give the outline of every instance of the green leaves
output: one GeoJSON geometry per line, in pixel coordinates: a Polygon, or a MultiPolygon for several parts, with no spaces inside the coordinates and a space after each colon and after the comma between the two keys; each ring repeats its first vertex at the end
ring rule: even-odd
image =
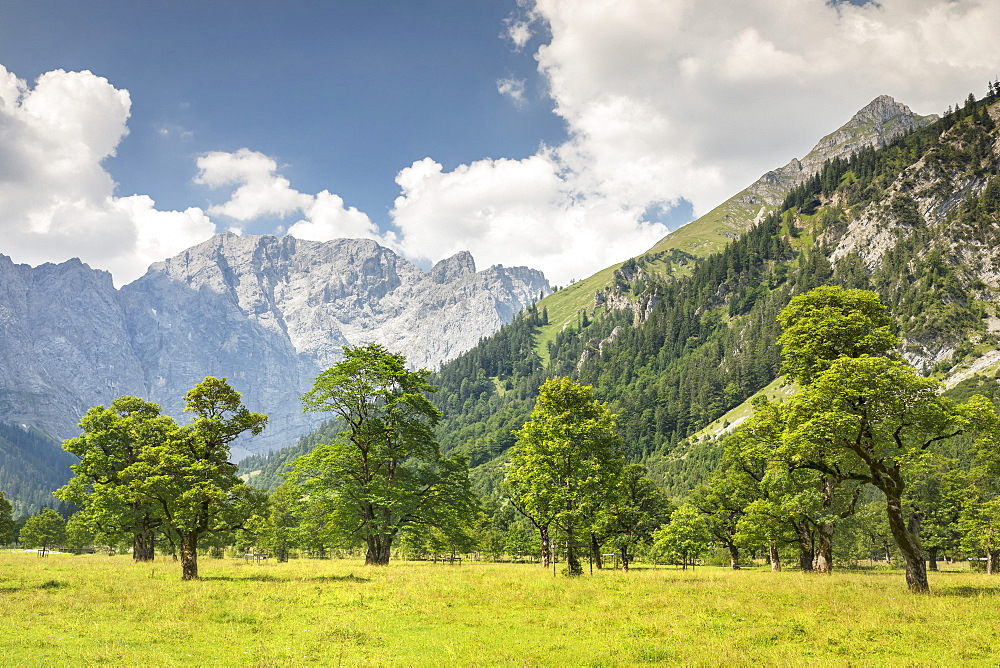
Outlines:
{"type": "Polygon", "coordinates": [[[823,286],[796,297],[779,313],[778,320],[784,331],[778,339],[783,351],[782,371],[791,379],[801,384],[807,384],[840,357],[885,356],[900,342],[890,331],[892,320],[876,294],[862,290],[846,290],[836,286],[823,286]]]}
{"type": "Polygon", "coordinates": [[[11,503],[6,499],[3,491],[0,491],[0,546],[10,542],[13,537],[13,531],[15,527],[13,519],[13,508],[11,503]]]}
{"type": "Polygon", "coordinates": [[[462,458],[445,458],[440,455],[433,430],[441,415],[425,396],[436,389],[427,382],[428,370],[409,371],[404,357],[374,345],[344,348],[344,359],[319,375],[312,390],[303,396],[305,411],[332,411],[345,426],[338,439],[295,461],[293,478],[306,498],[303,514],[317,521],[313,525],[333,541],[364,541],[368,548],[368,564],[387,564],[390,548],[399,532],[417,525],[431,526],[452,533],[473,516],[477,504],[469,486],[467,462],[462,458]]]}
{"type": "Polygon", "coordinates": [[[26,547],[39,547],[44,549],[65,541],[66,521],[57,514],[55,510],[47,508],[40,513],[28,518],[19,535],[20,542],[26,547]]]}
{"type": "MultiPolygon", "coordinates": [[[[65,442],[63,447],[82,459],[73,468],[76,477],[56,493],[59,498],[74,501],[84,509],[80,522],[107,539],[133,533],[134,559],[152,560],[152,543],[144,537],[157,531],[172,542],[186,536],[189,544],[196,546],[198,537],[207,532],[230,531],[240,527],[264,500],[236,476],[237,467],[229,461],[229,443],[244,433],[260,433],[268,418],[243,407],[240,395],[222,378],[207,377],[186,394],[186,411],[195,414],[192,423],[179,427],[172,418],[160,414],[159,406],[136,397],[118,397],[108,409],[100,405],[89,410],[81,421],[82,434],[65,442]]],[[[185,577],[197,577],[196,561],[185,566],[185,577]]]]}
{"type": "MultiPolygon", "coordinates": [[[[547,380],[541,387],[535,407],[528,420],[516,434],[518,441],[511,451],[511,466],[504,480],[505,491],[517,507],[537,524],[546,525],[553,521],[569,534],[571,544],[573,531],[585,527],[603,507],[612,504],[618,479],[624,465],[624,445],[615,431],[614,417],[607,406],[593,399],[591,389],[565,377],[547,380]]],[[[570,545],[570,562],[572,570],[572,545],[570,545]]]]}

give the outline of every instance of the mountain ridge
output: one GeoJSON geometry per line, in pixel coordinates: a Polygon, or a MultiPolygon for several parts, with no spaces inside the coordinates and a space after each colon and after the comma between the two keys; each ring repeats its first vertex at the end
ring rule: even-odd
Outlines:
{"type": "Polygon", "coordinates": [[[289,445],[320,423],[314,415],[303,415],[299,399],[321,370],[339,359],[341,346],[378,343],[406,355],[414,366],[436,367],[488,335],[550,289],[542,273],[528,268],[494,266],[478,272],[471,254],[461,252],[425,271],[372,240],[305,241],[289,237],[220,234],[171,258],[153,264],[145,275],[116,291],[107,272],[93,269],[76,259],[34,267],[19,265],[0,254],[0,344],[7,353],[0,363],[0,422],[28,426],[56,441],[75,435],[77,421],[90,406],[108,404],[119,394],[135,394],[160,404],[166,412],[182,419],[182,395],[206,375],[226,376],[251,408],[271,413],[271,425],[260,437],[235,444],[235,455],[289,445]]]}

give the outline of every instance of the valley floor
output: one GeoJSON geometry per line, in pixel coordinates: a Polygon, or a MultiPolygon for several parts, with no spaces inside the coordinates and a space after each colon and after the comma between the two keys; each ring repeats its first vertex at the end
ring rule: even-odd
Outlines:
{"type": "Polygon", "coordinates": [[[1000,629],[995,611],[1000,600],[1000,579],[973,573],[934,573],[929,596],[908,595],[900,572],[835,573],[832,577],[755,569],[738,571],[709,567],[684,572],[671,567],[639,568],[627,574],[608,570],[568,581],[534,565],[471,563],[456,565],[404,562],[373,569],[351,560],[297,560],[284,564],[200,558],[201,581],[180,582],[180,566],[161,556],[151,565],[134,565],[128,557],[52,555],[48,557],[0,552],[0,665],[341,665],[632,665],[646,663],[712,665],[995,665],[1000,662],[1000,629]]]}

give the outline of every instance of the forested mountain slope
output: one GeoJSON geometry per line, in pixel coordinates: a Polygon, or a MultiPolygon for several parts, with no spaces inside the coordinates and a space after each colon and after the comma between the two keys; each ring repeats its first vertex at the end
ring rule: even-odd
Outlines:
{"type": "Polygon", "coordinates": [[[826,283],[877,290],[896,318],[908,360],[926,373],[946,374],[976,360],[984,370],[997,355],[995,302],[1000,295],[1000,186],[997,97],[992,86],[988,98],[978,102],[971,96],[962,108],[881,148],[870,148],[825,162],[820,172],[792,189],[775,211],[720,252],[702,259],[674,250],[638,257],[613,271],[613,282],[548,343],[546,361],[536,354],[535,339],[550,317],[546,299],[461,357],[444,366],[434,379],[441,389],[434,399],[446,414],[439,431],[444,449],[468,453],[474,466],[487,465],[514,443],[510,431],[519,427],[533,404],[536,389],[547,376],[568,375],[594,386],[598,397],[611,403],[632,458],[648,462],[666,489],[679,496],[714,465],[717,454],[711,446],[684,439],[773,381],[779,370],[776,315],[792,296],[826,283]],[[670,279],[651,267],[660,262],[685,263],[685,271],[670,279]]]}
{"type": "MultiPolygon", "coordinates": [[[[780,205],[791,190],[808,179],[829,160],[848,157],[859,150],[880,147],[905,133],[932,123],[938,119],[937,115],[920,116],[889,96],[881,95],[858,111],[847,123],[823,138],[801,159],[793,159],[784,166],[767,172],[756,181],[695,221],[681,227],[660,240],[642,259],[645,271],[661,277],[683,274],[689,268],[687,263],[669,263],[657,261],[665,257],[680,258],[704,257],[722,250],[733,239],[747,231],[780,205]]],[[[541,327],[537,337],[539,355],[547,362],[547,345],[564,326],[571,324],[581,310],[588,307],[595,292],[606,289],[613,284],[618,264],[562,289],[548,298],[543,305],[550,314],[549,322],[541,327]]]]}
{"type": "MultiPolygon", "coordinates": [[[[514,321],[443,367],[431,379],[440,389],[432,398],[445,415],[438,431],[443,450],[467,454],[481,492],[495,490],[506,452],[534,404],[537,389],[546,378],[565,374],[595,387],[596,397],[611,404],[632,460],[646,463],[651,473],[673,497],[681,497],[717,465],[720,452],[713,439],[690,437],[776,380],[780,366],[777,315],[793,296],[825,283],[878,290],[897,319],[908,360],[927,373],[948,374],[965,369],[990,370],[996,351],[998,321],[990,303],[1000,296],[1000,283],[992,260],[1000,251],[1000,188],[996,93],[991,94],[931,123],[913,122],[907,132],[884,146],[878,141],[818,164],[819,172],[786,189],[785,197],[745,233],[703,257],[666,245],[552,294],[517,316],[514,321]]],[[[270,473],[290,457],[284,453],[243,468],[270,473]]]]}
{"type": "Polygon", "coordinates": [[[62,450],[59,444],[36,432],[17,425],[0,423],[0,488],[13,506],[15,516],[35,514],[42,507],[55,507],[57,503],[50,492],[66,483],[72,475],[70,466],[78,461],[76,457],[62,450]]]}

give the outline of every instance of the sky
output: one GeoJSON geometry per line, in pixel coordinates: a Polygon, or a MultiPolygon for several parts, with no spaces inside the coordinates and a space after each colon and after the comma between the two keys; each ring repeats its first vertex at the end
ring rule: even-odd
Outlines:
{"type": "Polygon", "coordinates": [[[671,230],[710,210],[764,173],[800,156],[879,94],[889,94],[921,114],[940,113],[972,92],[980,97],[1000,72],[1000,3],[993,0],[345,0],[326,1],[190,0],[5,0],[0,6],[0,253],[30,265],[76,258],[110,272],[119,287],[142,275],[148,266],[218,233],[287,234],[312,241],[354,236],[374,239],[424,267],[466,249],[479,265],[531,266],[560,286],[647,250],[671,230]]]}

